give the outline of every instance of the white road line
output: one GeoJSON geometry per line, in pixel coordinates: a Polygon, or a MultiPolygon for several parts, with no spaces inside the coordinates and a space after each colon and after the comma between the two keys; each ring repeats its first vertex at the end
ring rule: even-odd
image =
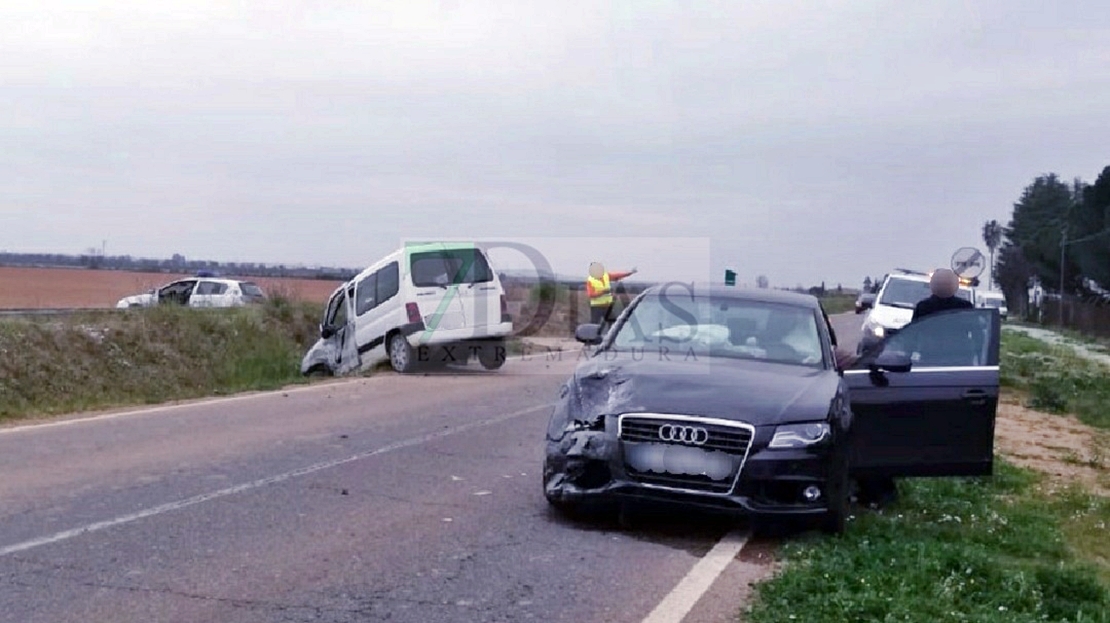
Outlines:
{"type": "Polygon", "coordinates": [[[118,411],[83,417],[0,428],[0,435],[16,433],[107,420],[125,417],[145,415],[198,407],[275,397],[277,395],[317,391],[348,385],[356,382],[370,380],[364,378],[333,382],[319,383],[305,386],[269,391],[250,393],[222,398],[202,399],[152,407],[118,411]]]}
{"type": "Polygon", "coordinates": [[[735,531],[727,534],[703,557],[643,621],[643,623],[680,623],[685,618],[747,542],[748,532],[735,531]]]}
{"type": "Polygon", "coordinates": [[[129,523],[145,518],[155,516],[284,481],[398,450],[415,446],[470,430],[499,423],[552,406],[555,403],[547,403],[491,418],[461,425],[425,435],[401,441],[344,458],[320,463],[269,477],[149,508],[134,513],[60,532],[47,536],[0,548],[0,557],[67,540],[86,534],[129,523]]]}

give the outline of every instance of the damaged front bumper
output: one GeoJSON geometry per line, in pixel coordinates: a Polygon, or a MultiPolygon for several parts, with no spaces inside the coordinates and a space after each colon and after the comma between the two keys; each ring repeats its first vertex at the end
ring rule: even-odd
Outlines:
{"type": "Polygon", "coordinates": [[[775,427],[756,427],[747,451],[743,456],[735,455],[733,467],[724,479],[692,474],[689,464],[699,450],[686,445],[633,442],[619,438],[617,418],[609,415],[591,424],[571,423],[557,440],[548,435],[543,479],[545,497],[555,505],[584,506],[625,501],[664,502],[752,516],[816,516],[826,514],[829,508],[828,487],[834,467],[831,447],[782,450],[766,450],[775,427]],[[645,444],[655,452],[669,452],[675,447],[683,458],[678,473],[636,471],[631,464],[643,453],[645,444]]]}

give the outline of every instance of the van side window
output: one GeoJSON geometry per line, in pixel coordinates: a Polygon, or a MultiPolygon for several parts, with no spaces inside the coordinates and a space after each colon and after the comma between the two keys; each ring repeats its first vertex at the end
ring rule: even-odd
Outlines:
{"type": "Polygon", "coordinates": [[[395,296],[399,290],[399,264],[394,262],[377,271],[377,304],[381,304],[395,296]]]}
{"type": "Polygon", "coordinates": [[[358,282],[356,287],[355,302],[355,312],[359,317],[377,306],[377,282],[378,272],[367,276],[358,282]]]}
{"type": "Polygon", "coordinates": [[[413,284],[417,287],[430,287],[488,282],[493,280],[493,273],[484,255],[477,249],[452,249],[450,250],[414,253],[411,258],[413,284]]]}

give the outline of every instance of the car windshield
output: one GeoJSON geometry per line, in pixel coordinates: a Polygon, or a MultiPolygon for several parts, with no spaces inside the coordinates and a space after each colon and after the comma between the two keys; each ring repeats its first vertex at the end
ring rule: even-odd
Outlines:
{"type": "Polygon", "coordinates": [[[930,296],[929,282],[915,280],[891,278],[883,289],[879,303],[883,305],[912,309],[920,301],[930,296]]]}
{"type": "Polygon", "coordinates": [[[688,293],[678,294],[661,293],[642,297],[617,328],[608,348],[615,351],[663,351],[701,356],[759,360],[817,367],[824,366],[824,352],[814,310],[808,307],[731,297],[692,296],[688,293]]]}

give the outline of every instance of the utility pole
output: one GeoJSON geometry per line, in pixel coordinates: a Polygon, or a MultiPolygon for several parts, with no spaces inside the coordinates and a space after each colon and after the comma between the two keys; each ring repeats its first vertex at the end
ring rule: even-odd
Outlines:
{"type": "Polygon", "coordinates": [[[1060,327],[1064,328],[1064,311],[1065,273],[1066,249],[1068,234],[1068,227],[1066,221],[1062,229],[1061,249],[1061,256],[1059,297],[1059,319],[1060,327]]]}

